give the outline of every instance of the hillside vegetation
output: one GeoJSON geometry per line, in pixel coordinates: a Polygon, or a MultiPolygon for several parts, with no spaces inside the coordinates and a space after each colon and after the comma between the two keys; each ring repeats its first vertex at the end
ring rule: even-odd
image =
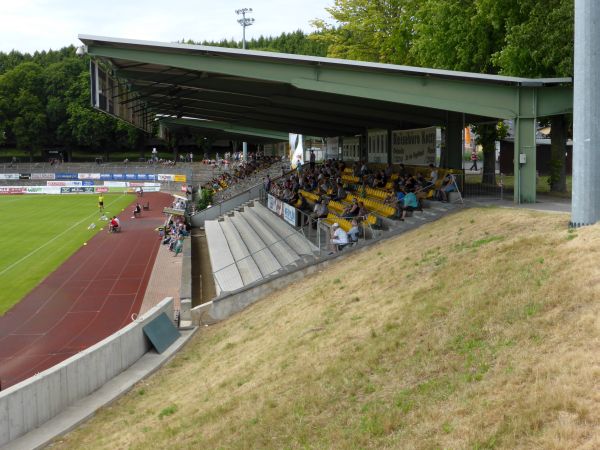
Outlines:
{"type": "Polygon", "coordinates": [[[245,449],[268,448],[385,448],[429,449],[540,448],[549,449],[600,448],[600,301],[600,226],[568,231],[566,215],[492,208],[466,210],[342,259],[321,272],[284,288],[228,321],[201,329],[187,347],[166,367],[72,433],[56,441],[56,448],[210,448],[245,449]]]}

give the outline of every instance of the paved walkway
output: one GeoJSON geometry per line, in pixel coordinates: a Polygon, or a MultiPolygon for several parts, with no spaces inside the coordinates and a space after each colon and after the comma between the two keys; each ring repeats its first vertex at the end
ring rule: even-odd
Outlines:
{"type": "Polygon", "coordinates": [[[495,198],[491,196],[470,196],[465,198],[465,203],[474,206],[495,206],[511,208],[527,209],[550,212],[571,213],[571,198],[563,198],[544,195],[537,195],[536,203],[530,203],[516,204],[513,200],[512,194],[511,194],[504,197],[504,199],[495,198]]]}
{"type": "Polygon", "coordinates": [[[176,257],[173,252],[170,252],[167,245],[160,245],[155,261],[154,265],[139,314],[143,314],[151,308],[167,297],[173,297],[174,310],[180,309],[180,290],[182,267],[182,254],[176,257]]]}

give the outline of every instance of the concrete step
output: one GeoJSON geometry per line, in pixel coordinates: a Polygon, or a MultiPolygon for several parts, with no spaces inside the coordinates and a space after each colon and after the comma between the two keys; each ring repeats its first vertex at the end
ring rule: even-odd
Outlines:
{"type": "Polygon", "coordinates": [[[241,213],[237,213],[231,219],[232,223],[234,224],[238,232],[244,241],[248,250],[252,255],[263,277],[275,273],[282,268],[281,264],[262,240],[245,219],[241,213]]]}
{"type": "Polygon", "coordinates": [[[232,291],[243,287],[243,281],[236,264],[222,229],[219,222],[214,220],[205,221],[205,229],[213,275],[215,279],[216,290],[218,295],[223,291],[232,291]]]}
{"type": "Polygon", "coordinates": [[[229,245],[233,257],[236,263],[244,284],[247,285],[260,279],[262,275],[253,258],[250,254],[243,239],[230,219],[230,218],[220,223],[221,227],[229,245]]]}
{"type": "Polygon", "coordinates": [[[284,241],[264,222],[260,218],[254,211],[254,208],[248,208],[241,214],[262,240],[266,244],[282,266],[283,267],[293,263],[301,257],[284,241]]]}
{"type": "Polygon", "coordinates": [[[318,249],[295,229],[283,220],[275,215],[267,208],[259,202],[254,203],[255,212],[282,238],[300,255],[313,255],[318,249]]]}

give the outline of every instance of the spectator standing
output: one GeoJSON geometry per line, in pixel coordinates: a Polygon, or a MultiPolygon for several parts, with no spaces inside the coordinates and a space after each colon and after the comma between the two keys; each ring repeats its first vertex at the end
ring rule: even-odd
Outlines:
{"type": "Polygon", "coordinates": [[[478,159],[477,150],[475,149],[473,149],[470,157],[472,164],[469,170],[479,171],[478,170],[477,163],[478,159]]]}

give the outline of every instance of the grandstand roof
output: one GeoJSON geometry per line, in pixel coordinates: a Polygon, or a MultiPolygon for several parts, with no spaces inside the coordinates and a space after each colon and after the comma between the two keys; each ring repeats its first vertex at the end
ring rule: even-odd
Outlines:
{"type": "MultiPolygon", "coordinates": [[[[461,113],[468,124],[499,118],[513,119],[518,117],[545,116],[570,112],[572,108],[571,78],[531,79],[315,57],[215,47],[80,35],[80,40],[87,46],[87,51],[114,79],[121,91],[125,88],[144,104],[136,112],[144,111],[146,118],[158,114],[176,119],[186,118],[227,123],[230,129],[236,128],[257,135],[273,132],[294,132],[318,136],[359,135],[369,128],[397,129],[446,124],[449,113],[461,113]]],[[[130,97],[115,91],[112,99],[124,106],[135,104],[130,97]]]]}

